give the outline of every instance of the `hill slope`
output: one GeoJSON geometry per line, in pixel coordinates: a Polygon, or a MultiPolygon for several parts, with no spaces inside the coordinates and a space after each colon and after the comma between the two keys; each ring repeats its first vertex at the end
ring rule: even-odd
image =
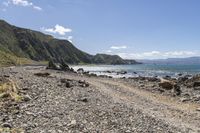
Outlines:
{"type": "Polygon", "coordinates": [[[62,60],[66,61],[66,62],[71,64],[86,63],[91,64],[89,63],[102,64],[127,64],[127,62],[118,56],[114,56],[101,54],[98,54],[95,56],[88,54],[76,48],[73,44],[66,40],[61,40],[53,38],[52,36],[43,34],[43,33],[27,29],[21,28],[11,25],[6,22],[2,20],[0,20],[0,51],[17,57],[30,59],[36,61],[42,61],[53,60],[57,62],[59,62],[62,60]]]}

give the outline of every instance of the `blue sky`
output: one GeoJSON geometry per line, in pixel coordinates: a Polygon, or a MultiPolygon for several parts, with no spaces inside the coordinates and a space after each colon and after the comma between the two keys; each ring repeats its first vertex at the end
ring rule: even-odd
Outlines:
{"type": "Polygon", "coordinates": [[[57,38],[66,39],[72,41],[74,45],[82,50],[92,54],[100,53],[117,54],[124,58],[154,59],[161,58],[181,57],[200,56],[200,0],[0,0],[0,19],[3,19],[14,25],[41,31],[45,33],[50,34],[57,38]]]}

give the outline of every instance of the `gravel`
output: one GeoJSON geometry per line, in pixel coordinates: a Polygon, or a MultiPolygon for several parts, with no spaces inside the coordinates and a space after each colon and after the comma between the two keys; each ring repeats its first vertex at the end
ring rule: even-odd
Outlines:
{"type": "MultiPolygon", "coordinates": [[[[75,133],[86,132],[92,133],[96,132],[111,133],[144,133],[148,132],[153,133],[153,132],[157,133],[200,132],[198,128],[195,124],[191,126],[179,126],[183,123],[176,123],[176,121],[171,122],[171,117],[161,116],[160,110],[170,108],[163,105],[155,104],[150,99],[141,98],[135,93],[123,91],[121,87],[117,86],[120,82],[126,83],[128,82],[121,79],[112,79],[88,77],[73,73],[50,70],[46,70],[42,67],[28,66],[30,67],[19,67],[5,68],[1,69],[0,76],[7,75],[7,78],[17,82],[20,89],[19,93],[23,96],[23,100],[19,102],[9,101],[0,108],[0,124],[2,128],[22,129],[26,133],[75,133]],[[38,76],[34,74],[43,72],[51,74],[47,76],[38,76]],[[116,84],[116,86],[112,84],[108,84],[108,81],[116,84]],[[194,127],[197,129],[192,129],[188,127],[194,127]],[[63,79],[68,79],[65,83],[63,79]]],[[[196,117],[199,117],[199,111],[196,112],[196,117]]],[[[193,119],[192,115],[189,119],[193,119]]],[[[168,111],[174,111],[172,109],[168,111]]]]}

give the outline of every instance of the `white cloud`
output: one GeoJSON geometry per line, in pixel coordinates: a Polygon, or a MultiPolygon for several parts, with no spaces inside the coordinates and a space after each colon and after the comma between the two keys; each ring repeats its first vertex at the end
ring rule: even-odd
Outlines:
{"type": "Polygon", "coordinates": [[[54,28],[43,28],[45,27],[41,28],[41,29],[46,32],[56,34],[62,35],[62,36],[66,35],[66,33],[72,32],[72,29],[68,28],[66,28],[57,24],[54,28]]]}
{"type": "Polygon", "coordinates": [[[43,10],[42,9],[41,7],[37,6],[33,6],[33,8],[39,11],[43,10]]]}
{"type": "Polygon", "coordinates": [[[112,51],[110,50],[106,50],[106,53],[112,53],[112,51]]]}
{"type": "Polygon", "coordinates": [[[72,43],[73,41],[73,36],[66,36],[68,37],[64,36],[59,36],[61,37],[57,37],[58,39],[67,40],[72,43]]]}
{"type": "Polygon", "coordinates": [[[12,4],[26,7],[27,6],[33,6],[33,3],[26,0],[11,0],[12,4]]]}
{"type": "Polygon", "coordinates": [[[112,46],[109,48],[117,50],[122,49],[126,49],[128,47],[124,45],[120,46],[112,46]]]}
{"type": "Polygon", "coordinates": [[[27,0],[6,0],[8,1],[4,1],[3,4],[3,5],[7,7],[11,4],[16,6],[31,7],[36,10],[40,11],[43,9],[40,7],[35,5],[31,2],[27,0]]]}
{"type": "MultiPolygon", "coordinates": [[[[200,51],[170,51],[166,52],[156,51],[149,51],[151,52],[135,53],[118,53],[116,54],[123,58],[128,59],[159,59],[174,58],[190,57],[195,56],[200,56],[200,51]]],[[[116,53],[111,53],[114,54],[116,53]]]]}

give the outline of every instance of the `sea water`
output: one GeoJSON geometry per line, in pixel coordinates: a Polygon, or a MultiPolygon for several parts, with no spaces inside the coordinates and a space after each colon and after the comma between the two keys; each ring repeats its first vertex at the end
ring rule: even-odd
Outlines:
{"type": "Polygon", "coordinates": [[[176,77],[178,74],[189,75],[187,74],[192,75],[200,73],[200,64],[185,64],[187,65],[179,64],[139,64],[135,65],[92,65],[74,66],[72,67],[76,70],[79,68],[83,68],[85,72],[86,71],[89,71],[90,73],[94,73],[98,75],[105,75],[117,77],[128,77],[147,76],[149,77],[156,76],[162,77],[167,76],[176,77]],[[119,73],[124,71],[128,72],[126,73],[128,74],[121,74],[119,73]]]}

